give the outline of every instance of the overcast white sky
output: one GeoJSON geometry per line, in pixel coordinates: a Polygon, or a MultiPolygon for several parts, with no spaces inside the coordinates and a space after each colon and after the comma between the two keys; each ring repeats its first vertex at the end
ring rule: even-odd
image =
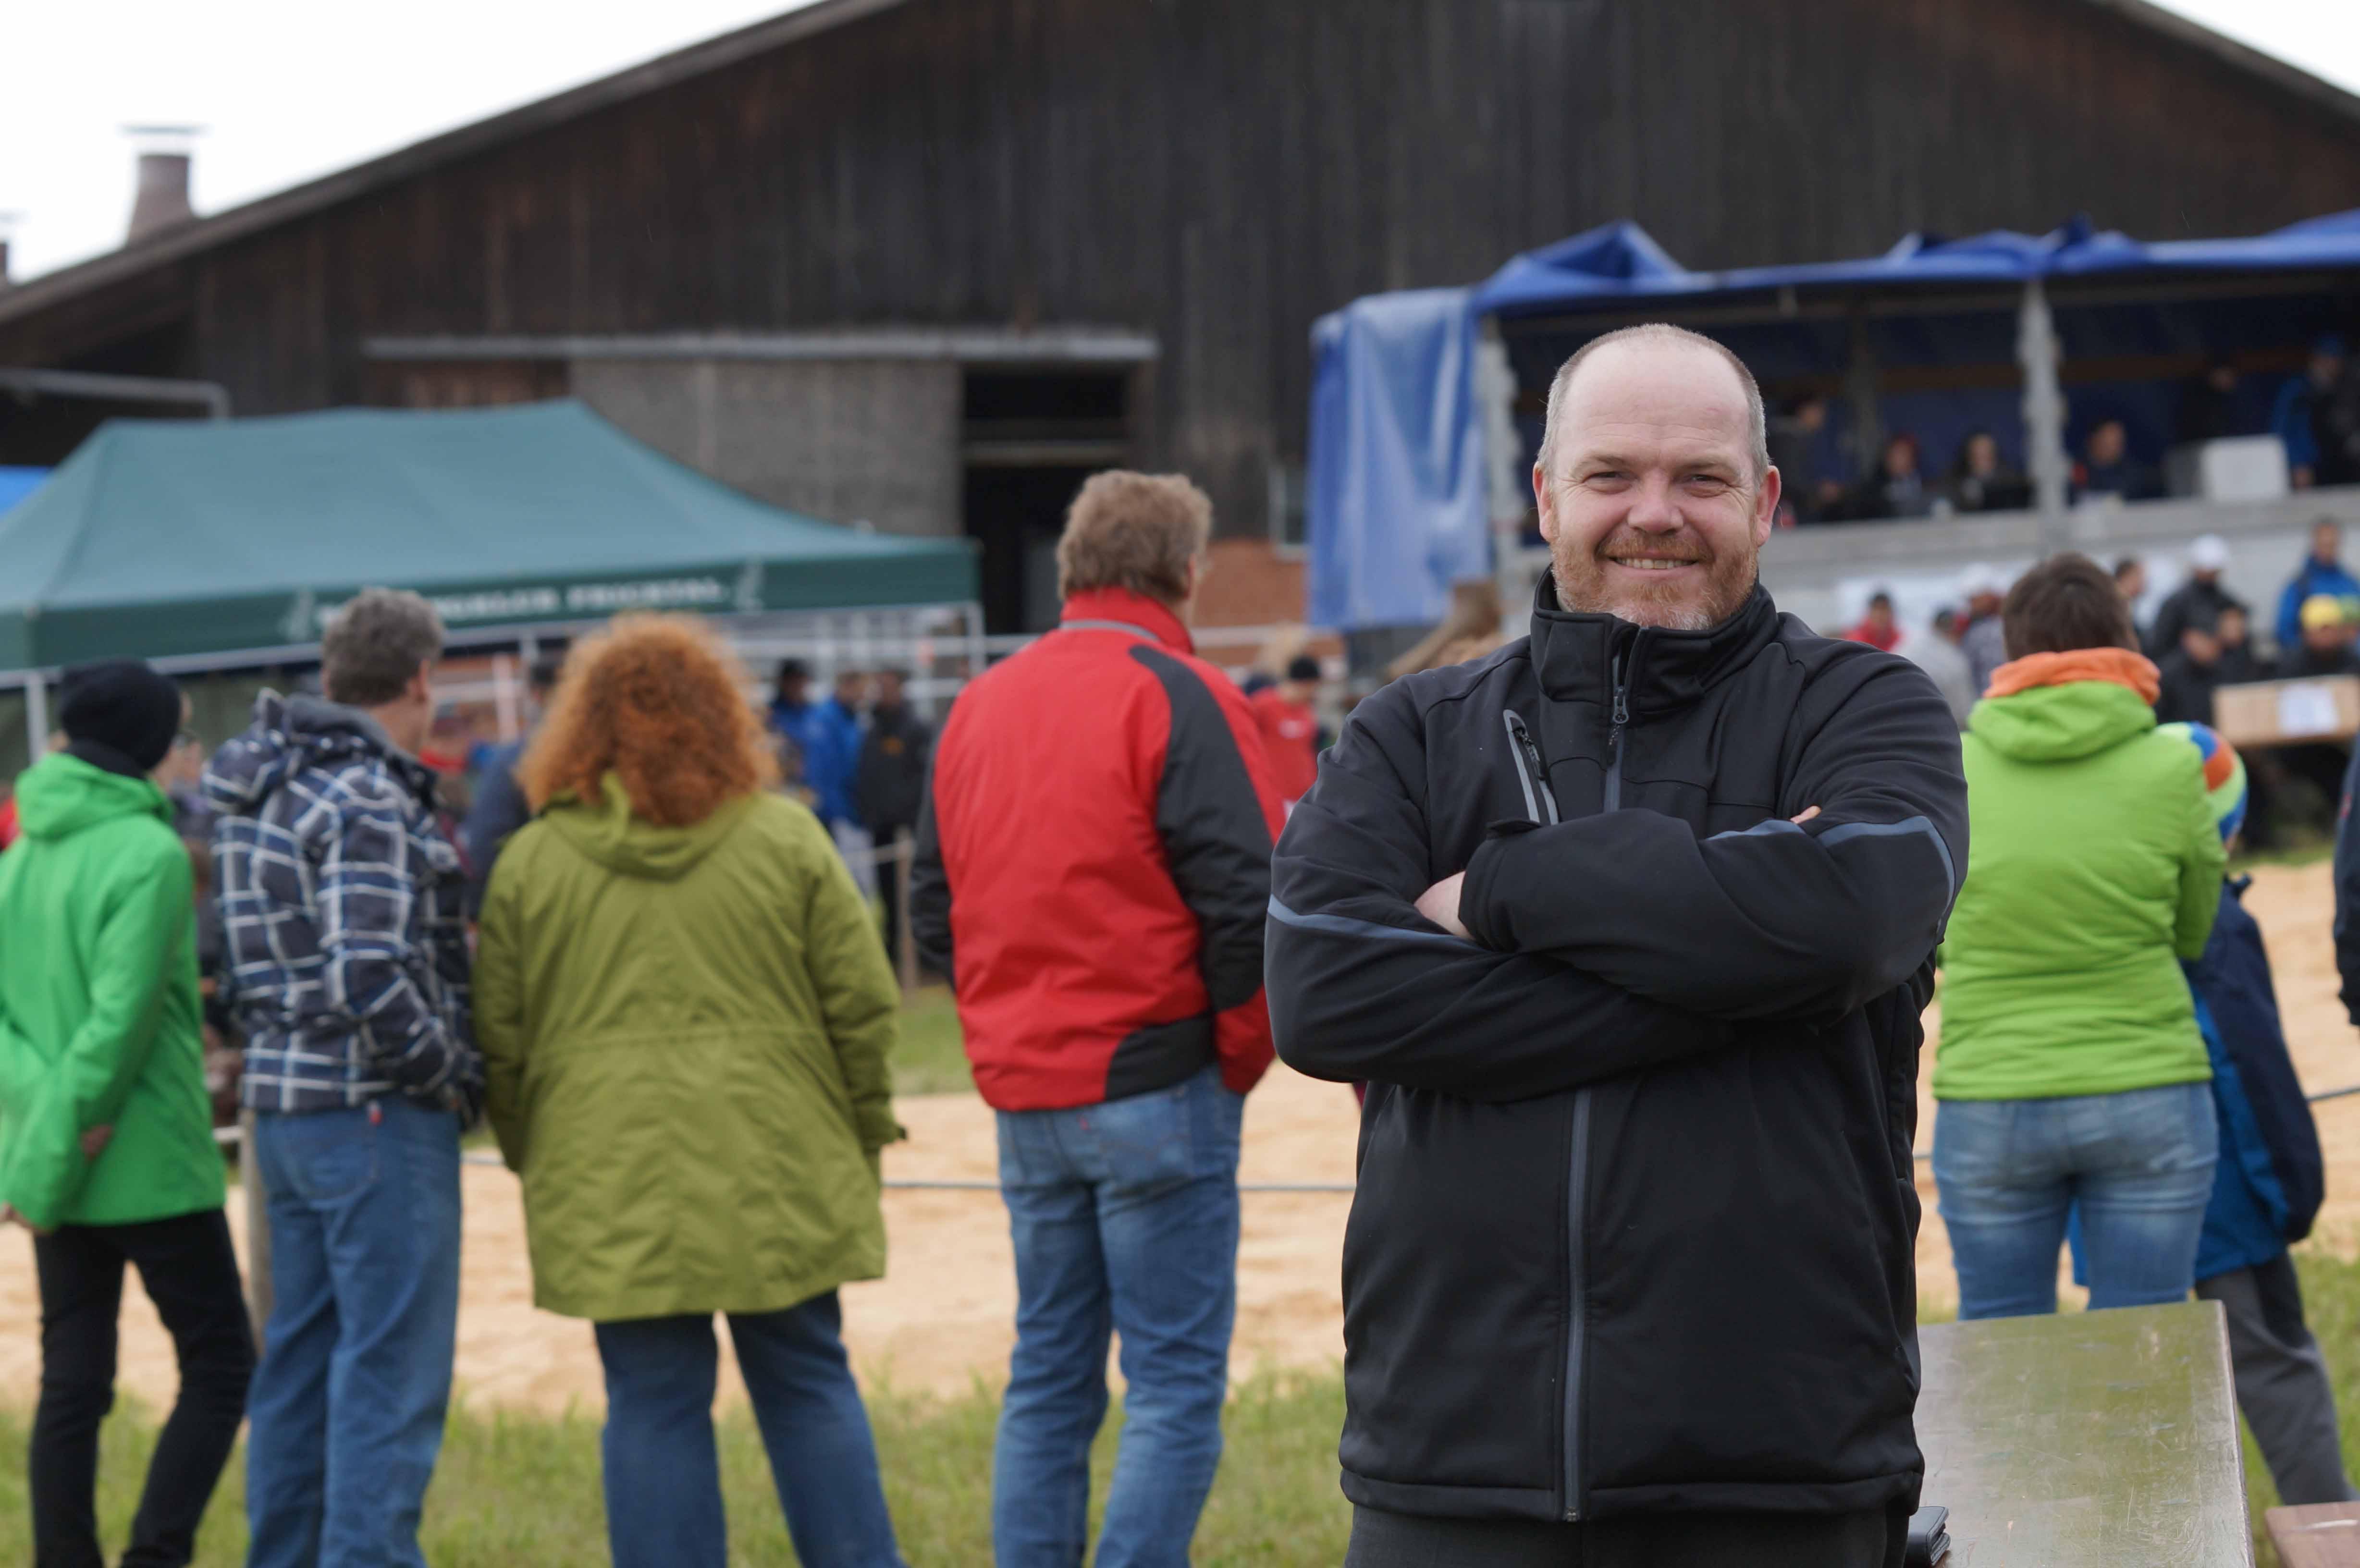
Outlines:
{"type": "MultiPolygon", "coordinates": [[[[406,0],[399,5],[323,0],[0,0],[0,213],[6,213],[18,280],[111,249],[120,243],[132,201],[132,150],[120,127],[133,124],[199,124],[192,196],[201,214],[224,209],[798,5],[792,0],[406,0]]],[[[2360,5],[2351,0],[2164,0],[2169,7],[2360,93],[2360,5]]]]}

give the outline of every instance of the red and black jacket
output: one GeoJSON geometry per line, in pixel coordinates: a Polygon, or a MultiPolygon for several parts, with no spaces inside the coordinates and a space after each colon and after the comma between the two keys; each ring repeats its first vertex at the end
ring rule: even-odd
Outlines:
{"type": "Polygon", "coordinates": [[[1059,629],[973,681],[959,695],[939,736],[918,830],[910,919],[920,954],[952,980],[978,1091],[996,1109],[1022,1110],[1087,1105],[1171,1086],[1218,1061],[1228,1087],[1242,1094],[1262,1077],[1273,1055],[1262,984],[1263,928],[1270,892],[1270,856],[1282,814],[1251,704],[1219,670],[1195,657],[1188,631],[1165,606],[1131,592],[1100,589],[1070,597],[1059,629]]]}

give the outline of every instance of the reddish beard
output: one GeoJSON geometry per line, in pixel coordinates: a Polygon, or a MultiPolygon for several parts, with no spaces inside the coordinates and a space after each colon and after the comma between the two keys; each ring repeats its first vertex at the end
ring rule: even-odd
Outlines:
{"type": "Polygon", "coordinates": [[[1757,581],[1757,557],[1753,550],[1719,555],[1700,538],[1689,532],[1666,538],[1621,528],[1586,550],[1564,539],[1552,551],[1552,572],[1561,607],[1578,613],[1611,615],[1633,624],[1680,631],[1707,631],[1729,619],[1743,606],[1757,581]],[[1650,583],[1643,580],[1609,585],[1609,556],[1614,553],[1675,557],[1700,561],[1705,569],[1702,579],[1650,583]]]}

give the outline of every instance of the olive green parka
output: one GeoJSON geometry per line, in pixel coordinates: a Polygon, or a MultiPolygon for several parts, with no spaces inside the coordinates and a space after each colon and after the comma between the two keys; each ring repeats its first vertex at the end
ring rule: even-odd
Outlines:
{"type": "Polygon", "coordinates": [[[482,909],[475,994],[475,1032],[486,1063],[487,1111],[508,1163],[521,1175],[538,1306],[592,1321],[781,1310],[885,1268],[877,1150],[901,1135],[891,1113],[888,1055],[897,1033],[899,996],[876,926],[825,830],[803,806],[773,794],[738,798],[691,827],[659,827],[633,815],[620,779],[609,774],[599,803],[562,798],[505,845],[482,909]]]}

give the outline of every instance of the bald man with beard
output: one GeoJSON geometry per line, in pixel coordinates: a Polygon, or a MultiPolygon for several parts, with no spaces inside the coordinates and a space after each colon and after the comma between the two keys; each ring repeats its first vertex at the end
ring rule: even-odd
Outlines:
{"type": "Polygon", "coordinates": [[[1900,1563],[1924,1466],[1914,1435],[1914,1087],[1933,955],[1967,858],[1958,726],[1928,677],[1904,658],[1819,637],[1775,607],[1756,572],[1780,500],[1757,386],[1740,360],[1709,338],[1659,324],[1609,333],[1573,355],[1554,381],[1534,488],[1553,567],[1538,586],[1530,635],[1480,661],[1408,677],[1360,702],[1276,847],[1265,968],[1279,1054],[1307,1074],[1370,1084],[1344,1264],[1348,1412],[1339,1457],[1355,1519],[1348,1568],[1641,1565],[1864,1568],[1900,1563]]]}

